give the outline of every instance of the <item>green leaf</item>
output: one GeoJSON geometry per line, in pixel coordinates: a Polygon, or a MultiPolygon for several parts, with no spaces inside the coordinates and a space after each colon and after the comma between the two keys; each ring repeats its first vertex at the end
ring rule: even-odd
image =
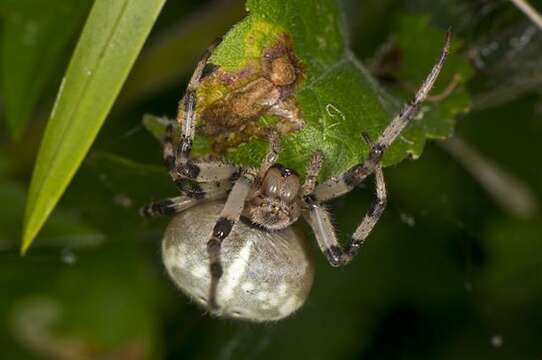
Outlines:
{"type": "MultiPolygon", "coordinates": [[[[323,151],[327,160],[323,168],[322,176],[327,177],[340,173],[362,160],[367,154],[367,147],[361,139],[361,133],[366,130],[374,139],[389,119],[383,105],[381,90],[347,48],[343,21],[337,2],[333,0],[306,1],[302,0],[290,1],[279,0],[267,1],[250,0],[246,4],[250,14],[229,32],[209,60],[234,77],[251,68],[259,68],[263,51],[280,41],[291,42],[295,56],[299,59],[303,73],[303,79],[295,91],[294,99],[304,115],[305,125],[303,130],[291,133],[282,139],[283,144],[279,162],[302,173],[313,152],[317,150],[323,151]]],[[[263,140],[254,140],[228,152],[229,160],[244,166],[257,166],[264,155],[267,146],[263,140]]],[[[203,83],[198,93],[202,106],[213,101],[217,91],[216,86],[209,81],[203,83]]],[[[405,155],[390,149],[388,163],[396,162],[405,155]]],[[[231,88],[217,89],[225,94],[239,85],[235,84],[231,88]]],[[[440,51],[435,48],[435,55],[440,51]]]]}
{"type": "Polygon", "coordinates": [[[91,0],[76,1],[72,0],[5,0],[0,5],[0,15],[3,20],[1,38],[2,47],[1,52],[1,69],[0,84],[2,91],[8,127],[14,137],[19,139],[38,99],[51,75],[60,63],[65,49],[81,24],[90,7],[91,0]]]}
{"type": "Polygon", "coordinates": [[[97,0],[93,7],[59,90],[38,155],[30,187],[23,228],[22,253],[25,252],[53,209],[72,178],[94,140],[151,28],[165,0],[127,0],[119,1],[97,0]]]}
{"type": "MultiPolygon", "coordinates": [[[[293,50],[302,65],[303,79],[296,89],[293,97],[304,115],[305,127],[284,137],[279,161],[303,174],[312,153],[318,150],[322,151],[327,159],[322,172],[322,178],[338,175],[366,158],[368,148],[361,139],[362,132],[366,132],[374,139],[380,134],[398,109],[397,102],[390,98],[348,49],[341,11],[334,0],[307,1],[303,0],[290,1],[278,0],[269,1],[249,0],[246,5],[251,14],[230,31],[209,60],[219,66],[233,79],[239,78],[252,68],[259,68],[263,51],[285,38],[292,43],[293,50]]],[[[420,156],[426,137],[443,138],[450,135],[449,119],[426,117],[412,127],[387,151],[384,161],[385,165],[396,164],[409,154],[414,157],[420,156]]],[[[247,166],[257,166],[264,155],[267,147],[264,141],[257,139],[230,150],[227,156],[233,162],[247,166]]],[[[206,78],[198,92],[202,108],[217,100],[217,93],[224,95],[234,90],[238,84],[222,86],[206,78]]],[[[423,74],[427,75],[439,54],[444,42],[444,33],[441,33],[437,44],[431,43],[431,47],[423,48],[418,57],[424,59],[415,69],[423,69],[423,74]]],[[[421,79],[415,78],[415,87],[419,86],[421,79]]],[[[438,80],[441,88],[444,81],[438,80]]]]}

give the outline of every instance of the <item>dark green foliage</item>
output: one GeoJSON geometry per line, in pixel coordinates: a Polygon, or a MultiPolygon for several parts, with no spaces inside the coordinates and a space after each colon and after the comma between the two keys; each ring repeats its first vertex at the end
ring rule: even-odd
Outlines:
{"type": "MultiPolygon", "coordinates": [[[[168,220],[143,220],[136,212],[141,204],[178,194],[162,164],[160,146],[142,123],[143,114],[150,113],[172,117],[194,63],[209,41],[193,43],[177,61],[185,77],[170,87],[152,85],[153,90],[141,91],[141,85],[163,76],[171,66],[171,53],[160,51],[166,33],[172,34],[167,46],[189,43],[198,36],[207,39],[226,33],[227,28],[217,28],[223,13],[209,10],[198,1],[168,2],[140,59],[153,59],[156,65],[137,72],[120,94],[124,105],[115,107],[70,187],[26,256],[19,257],[21,226],[31,171],[43,129],[43,120],[37,115],[19,141],[10,140],[6,116],[0,119],[0,344],[2,359],[84,358],[215,359],[423,359],[538,359],[542,353],[541,345],[542,249],[542,217],[539,210],[520,219],[499,206],[483,187],[435,141],[427,143],[421,159],[385,168],[390,203],[382,219],[353,264],[343,269],[331,268],[313,243],[312,251],[317,261],[314,289],[304,307],[292,317],[276,324],[257,325],[212,319],[173,288],[160,261],[160,238],[168,220]]],[[[364,113],[359,125],[347,123],[344,136],[353,152],[336,155],[334,167],[345,166],[366,151],[357,132],[374,121],[373,137],[389,118],[389,113],[408,97],[429,69],[442,44],[442,34],[451,24],[456,30],[455,52],[434,93],[441,93],[457,72],[464,76],[458,89],[442,102],[430,103],[423,119],[406,132],[415,145],[398,144],[387,164],[396,164],[409,151],[418,156],[427,137],[447,137],[458,117],[457,135],[529,187],[535,204],[542,198],[540,96],[532,87],[513,87],[514,97],[500,97],[499,106],[484,104],[484,110],[464,113],[471,100],[494,91],[507,92],[485,74],[497,75],[516,85],[526,77],[511,82],[517,72],[506,73],[506,61],[473,72],[468,55],[473,53],[480,37],[499,40],[508,29],[526,25],[524,18],[507,2],[501,2],[488,13],[477,12],[477,0],[345,1],[342,7],[352,27],[350,41],[353,53],[365,58],[377,52],[386,39],[402,53],[401,61],[393,63],[375,86],[349,59],[309,88],[301,88],[297,95],[316,124],[327,112],[318,102],[331,103],[349,117],[364,113]],[[385,90],[395,98],[386,109],[379,102],[363,103],[352,89],[361,85],[385,90]]],[[[274,1],[249,1],[254,17],[260,12],[283,28],[294,24],[299,32],[300,56],[333,64],[346,44],[338,36],[332,44],[340,50],[317,53],[308,30],[332,23],[331,34],[342,34],[337,18],[291,15],[292,6],[276,7],[274,1]]],[[[360,189],[330,204],[341,241],[346,241],[372,200],[372,183],[365,189],[360,189]]],[[[295,163],[295,152],[322,145],[332,154],[337,139],[327,143],[308,132],[290,141],[283,156],[295,163]]],[[[52,63],[67,63],[78,36],[68,38],[52,63]]],[[[307,12],[329,5],[329,1],[298,2],[307,12]]],[[[57,85],[47,90],[38,102],[52,105],[57,85]]],[[[541,44],[535,43],[525,63],[533,63],[541,44]]],[[[8,95],[2,90],[3,115],[8,114],[8,95]]],[[[316,75],[321,68],[317,61],[306,70],[316,75]]],[[[61,75],[52,71],[52,83],[60,84],[61,75]]],[[[367,68],[374,71],[374,58],[363,61],[367,68]]],[[[0,0],[0,10],[14,2],[0,0]]],[[[335,5],[325,11],[334,15],[335,5]]],[[[177,77],[180,70],[168,70],[177,77]]]]}

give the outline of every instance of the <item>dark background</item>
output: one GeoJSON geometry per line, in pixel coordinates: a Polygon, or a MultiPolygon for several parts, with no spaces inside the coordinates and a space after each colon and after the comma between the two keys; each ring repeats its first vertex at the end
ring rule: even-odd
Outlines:
{"type": "MultiPolygon", "coordinates": [[[[141,125],[143,113],[173,116],[179,97],[198,56],[213,38],[222,34],[245,14],[240,1],[168,1],[119,99],[86,160],[47,225],[24,258],[18,256],[25,194],[47,115],[85,16],[81,18],[69,43],[62,49],[31,117],[31,122],[19,140],[11,139],[0,116],[0,357],[7,359],[88,359],[191,358],[252,359],[256,358],[367,359],[540,359],[542,355],[542,216],[537,206],[542,198],[542,95],[542,36],[508,0],[372,0],[344,2],[354,52],[367,61],[389,37],[401,15],[429,16],[433,27],[445,29],[450,25],[464,42],[461,52],[472,60],[477,73],[468,85],[473,103],[471,112],[458,118],[456,136],[506,173],[498,178],[513,177],[494,195],[460,161],[473,164],[472,154],[457,159],[438,142],[429,142],[421,159],[386,169],[390,202],[387,210],[355,262],[346,268],[332,269],[313,245],[317,271],[313,290],[305,306],[290,318],[276,323],[259,325],[210,318],[177,291],[167,277],[160,260],[160,236],[168,220],[147,220],[139,217],[136,209],[147,201],[175,194],[175,190],[161,166],[159,145],[141,125]],[[519,209],[501,202],[519,200],[519,209]],[[517,192],[528,189],[524,201],[517,192]]],[[[347,240],[371,200],[371,189],[360,189],[331,204],[341,239],[347,240]]],[[[82,15],[88,12],[90,1],[80,1],[82,15]]],[[[386,85],[394,86],[394,79],[382,79],[386,85]]]]}

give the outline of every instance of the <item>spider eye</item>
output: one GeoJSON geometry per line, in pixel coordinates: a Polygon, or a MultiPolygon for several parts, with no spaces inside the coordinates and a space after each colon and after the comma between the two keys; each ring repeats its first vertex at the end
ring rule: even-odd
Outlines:
{"type": "Polygon", "coordinates": [[[281,183],[283,180],[280,171],[272,167],[267,173],[264,179],[263,184],[263,190],[266,195],[270,196],[275,197],[279,196],[281,183]]]}
{"type": "Polygon", "coordinates": [[[284,179],[281,188],[280,195],[283,200],[287,202],[290,202],[294,200],[298,193],[300,188],[300,184],[299,179],[297,176],[290,176],[284,179]]]}
{"type": "Polygon", "coordinates": [[[269,169],[263,181],[263,192],[268,196],[278,198],[286,202],[292,202],[298,194],[300,186],[299,178],[296,174],[282,167],[274,167],[269,169]]]}

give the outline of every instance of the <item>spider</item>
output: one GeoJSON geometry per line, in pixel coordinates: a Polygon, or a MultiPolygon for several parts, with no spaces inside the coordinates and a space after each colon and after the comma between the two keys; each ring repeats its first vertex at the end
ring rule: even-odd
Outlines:
{"type": "Polygon", "coordinates": [[[146,216],[176,215],[168,227],[162,245],[163,260],[170,276],[182,290],[215,315],[257,321],[277,320],[291,314],[303,304],[311,288],[314,269],[306,248],[304,236],[292,226],[302,217],[311,227],[319,247],[331,266],[338,267],[350,263],[380,218],[386,206],[387,196],[381,160],[386,150],[398,137],[414,118],[421,103],[426,99],[442,68],[450,46],[451,34],[449,31],[439,58],[412,100],[392,120],[374,142],[365,134],[360,134],[370,147],[368,158],[339,176],[317,183],[318,175],[324,161],[322,154],[316,151],[308,165],[304,183],[295,171],[277,163],[280,150],[280,134],[271,132],[269,136],[269,150],[258,169],[238,167],[224,162],[190,158],[195,131],[196,92],[212,50],[208,50],[195,69],[182,101],[184,108],[181,125],[181,134],[176,150],[173,139],[173,125],[168,125],[164,138],[163,157],[172,179],[183,195],[148,204],[140,210],[146,216]],[[365,215],[346,246],[339,243],[329,215],[323,203],[348,193],[373,173],[375,178],[376,200],[365,215]]]}

